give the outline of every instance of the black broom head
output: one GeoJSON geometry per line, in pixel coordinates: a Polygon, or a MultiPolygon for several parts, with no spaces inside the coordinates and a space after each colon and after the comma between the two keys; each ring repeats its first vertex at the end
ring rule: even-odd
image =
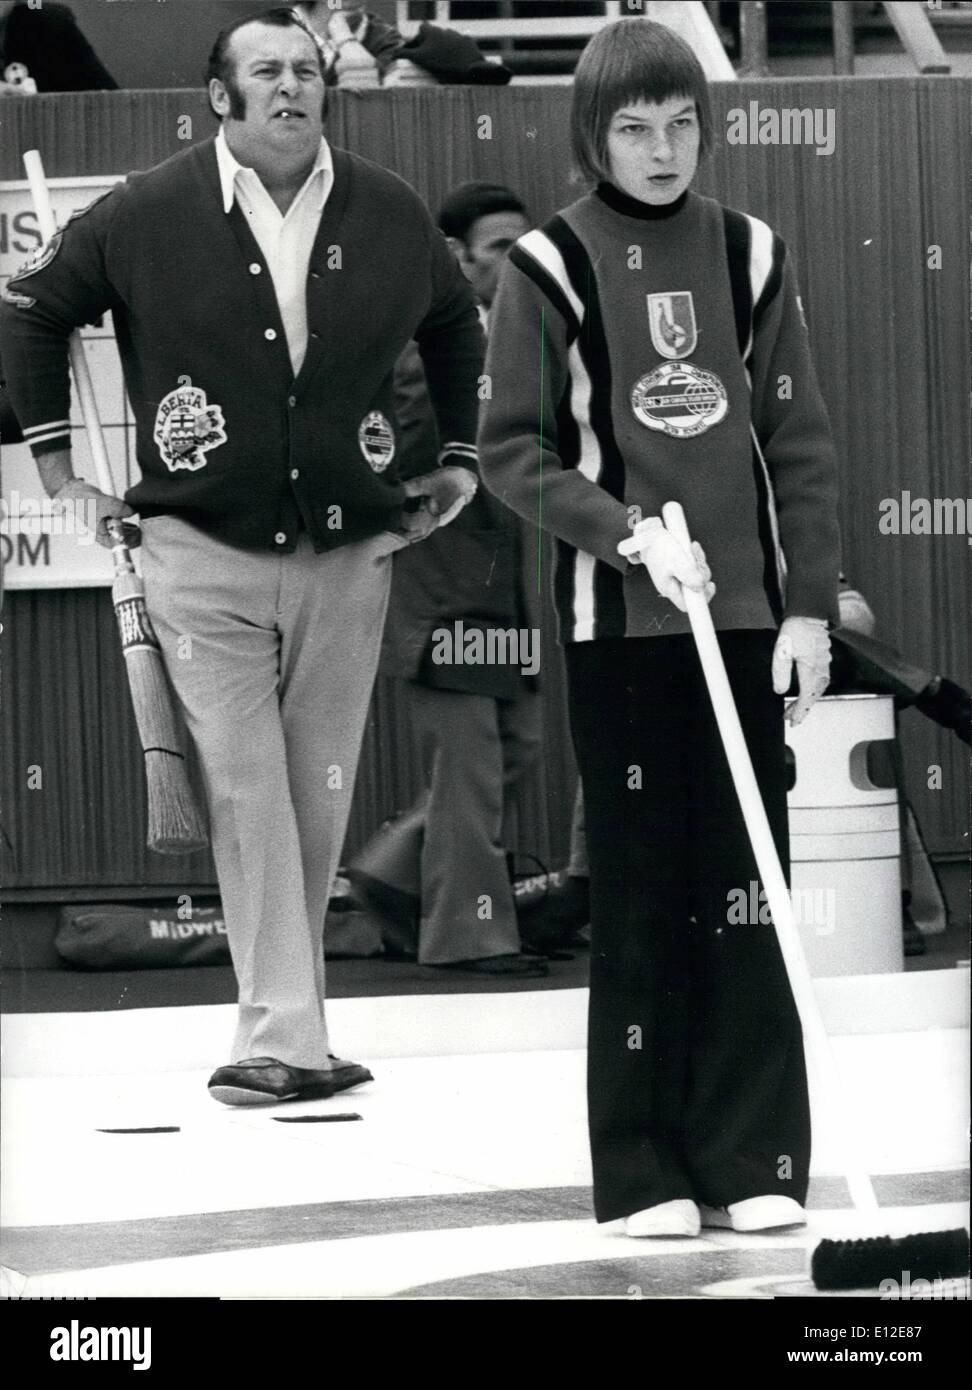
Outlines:
{"type": "Polygon", "coordinates": [[[859,1289],[877,1287],[886,1279],[902,1284],[907,1276],[913,1283],[917,1278],[930,1281],[964,1277],[969,1273],[970,1248],[969,1233],[964,1229],[953,1230],[913,1234],[898,1238],[887,1237],[842,1241],[824,1240],[814,1249],[811,1261],[811,1278],[817,1289],[824,1290],[859,1289]]]}

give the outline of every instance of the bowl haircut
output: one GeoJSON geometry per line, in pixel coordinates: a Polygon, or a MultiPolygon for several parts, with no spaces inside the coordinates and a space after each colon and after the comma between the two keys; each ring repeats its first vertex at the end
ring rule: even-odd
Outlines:
{"type": "Polygon", "coordinates": [[[573,158],[579,175],[592,184],[610,180],[607,146],[607,135],[614,115],[629,102],[661,103],[673,97],[684,97],[695,101],[700,131],[700,158],[705,155],[712,143],[712,119],[707,78],[692,48],[668,27],[643,18],[631,17],[606,26],[589,41],[580,58],[573,80],[570,126],[573,158]]]}

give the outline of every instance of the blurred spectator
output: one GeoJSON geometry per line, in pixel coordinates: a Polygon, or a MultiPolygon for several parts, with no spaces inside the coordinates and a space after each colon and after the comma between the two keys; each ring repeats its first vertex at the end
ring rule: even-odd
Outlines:
{"type": "MultiPolygon", "coordinates": [[[[398,926],[385,937],[386,948],[416,955],[420,964],[481,975],[539,976],[548,973],[544,961],[523,956],[514,897],[501,840],[505,796],[540,752],[540,704],[534,676],[515,664],[466,664],[459,653],[454,661],[439,661],[436,649],[441,632],[529,631],[539,636],[534,574],[520,521],[482,488],[456,522],[448,545],[431,536],[407,558],[396,555],[379,669],[404,681],[413,724],[423,750],[430,788],[408,812],[382,829],[347,870],[356,888],[398,926]]],[[[510,247],[531,225],[522,202],[508,187],[469,182],[453,190],[441,208],[437,222],[477,298],[482,323],[486,328],[500,269],[510,247]]],[[[413,343],[396,363],[396,410],[402,455],[413,461],[404,471],[421,473],[432,467],[441,447],[420,360],[413,343]]]]}
{"type": "Polygon", "coordinates": [[[352,0],[336,6],[326,0],[311,0],[311,3],[298,3],[295,8],[318,39],[324,56],[328,84],[361,89],[379,86],[392,66],[403,40],[397,29],[352,0]]]}
{"type": "Polygon", "coordinates": [[[117,84],[104,67],[78,26],[73,13],[66,4],[45,3],[37,10],[20,0],[18,3],[0,3],[0,95],[117,89],[117,84]]]}
{"type": "Polygon", "coordinates": [[[399,52],[400,57],[427,71],[441,84],[455,84],[503,85],[511,81],[512,71],[499,62],[486,59],[471,38],[452,29],[444,29],[429,23],[423,23],[416,34],[399,52]]]}
{"type": "Polygon", "coordinates": [[[513,74],[499,63],[487,60],[472,40],[458,31],[424,23],[407,44],[395,27],[353,0],[311,0],[293,6],[320,42],[329,84],[362,89],[386,85],[484,84],[499,85],[508,82],[513,74]]]}

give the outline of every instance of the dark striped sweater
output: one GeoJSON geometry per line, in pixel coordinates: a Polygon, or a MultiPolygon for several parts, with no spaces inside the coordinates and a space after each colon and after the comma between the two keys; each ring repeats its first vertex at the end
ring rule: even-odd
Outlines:
{"type": "Polygon", "coordinates": [[[837,620],[838,534],[835,460],[826,412],[815,378],[791,258],[784,244],[763,222],[691,192],[665,208],[649,207],[603,185],[519,240],[505,265],[492,311],[486,370],[492,397],[481,407],[479,445],[483,480],[504,503],[558,538],[554,591],[562,642],[688,631],[687,617],[656,593],[645,569],[618,556],[616,547],[636,521],[676,499],[684,506],[691,534],[705,549],[718,590],[711,609],[717,628],[771,628],[790,614],[837,620]]]}

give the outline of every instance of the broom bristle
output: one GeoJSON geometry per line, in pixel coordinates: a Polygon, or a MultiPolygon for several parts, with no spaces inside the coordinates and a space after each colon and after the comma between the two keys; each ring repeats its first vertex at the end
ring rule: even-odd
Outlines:
{"type": "Polygon", "coordinates": [[[205,847],[208,842],[205,824],[189,781],[181,752],[183,743],[173,697],[158,649],[149,646],[128,649],[125,657],[134,714],[145,756],[148,809],[147,843],[150,849],[160,853],[185,854],[205,847]]]}
{"type": "Polygon", "coordinates": [[[208,841],[205,824],[201,815],[181,757],[161,750],[152,750],[145,753],[148,809],[148,826],[147,843],[152,850],[162,853],[183,854],[205,848],[208,841]]]}
{"type": "Polygon", "coordinates": [[[964,1277],[969,1273],[969,1231],[960,1228],[947,1231],[918,1233],[898,1238],[887,1237],[842,1241],[824,1240],[814,1249],[811,1261],[811,1279],[819,1290],[861,1289],[876,1287],[888,1279],[902,1285],[908,1278],[912,1283],[917,1279],[932,1281],[964,1277]]]}
{"type": "Polygon", "coordinates": [[[178,752],[182,749],[181,729],[176,717],[173,699],[159,652],[148,649],[131,650],[125,658],[133,709],[143,748],[147,750],[157,748],[178,752]]]}

